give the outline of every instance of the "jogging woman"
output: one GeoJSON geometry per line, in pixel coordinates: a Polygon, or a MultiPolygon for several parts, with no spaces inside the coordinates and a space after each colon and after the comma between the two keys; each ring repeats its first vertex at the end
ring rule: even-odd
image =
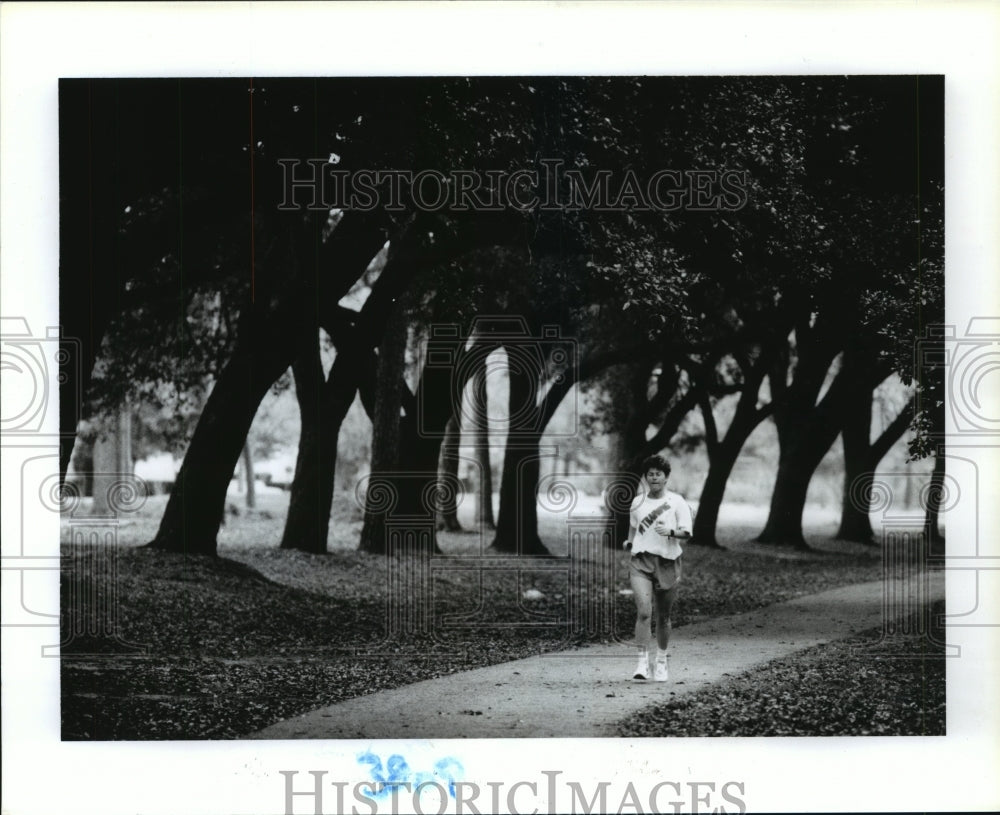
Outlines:
{"type": "Polygon", "coordinates": [[[629,566],[630,582],[636,605],[635,639],[638,650],[638,663],[633,674],[634,679],[647,680],[650,670],[651,615],[655,611],[657,648],[652,677],[657,681],[668,680],[667,653],[671,625],[670,616],[682,572],[681,559],[683,552],[679,539],[691,537],[692,529],[692,515],[689,507],[679,494],[666,490],[666,483],[671,471],[670,463],[663,456],[652,456],[643,462],[642,469],[648,489],[644,494],[640,492],[631,505],[629,534],[624,547],[632,553],[629,566]]]}

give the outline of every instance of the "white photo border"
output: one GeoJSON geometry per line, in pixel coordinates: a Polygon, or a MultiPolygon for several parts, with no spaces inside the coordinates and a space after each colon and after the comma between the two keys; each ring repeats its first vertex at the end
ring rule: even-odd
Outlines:
{"type": "MultiPolygon", "coordinates": [[[[971,318],[1000,316],[1000,157],[1000,6],[990,2],[830,3],[594,3],[314,3],[5,3],[0,9],[0,231],[3,316],[23,316],[33,328],[58,325],[58,201],[57,82],[60,77],[305,76],[560,74],[945,74],[947,321],[963,331],[971,318]]],[[[948,660],[948,736],[919,738],[622,739],[371,742],[301,741],[73,743],[59,741],[59,660],[39,658],[40,647],[52,639],[51,629],[4,628],[2,702],[4,811],[17,815],[33,813],[284,813],[284,770],[325,770],[329,779],[357,781],[357,750],[405,751],[418,763],[448,753],[463,760],[467,778],[543,782],[542,770],[563,771],[562,779],[650,787],[662,780],[745,783],[742,797],[750,811],[991,810],[1000,808],[1000,707],[995,691],[1000,684],[998,572],[982,571],[975,617],[981,627],[948,628],[948,642],[962,646],[962,658],[948,660]]],[[[3,555],[15,555],[23,524],[58,550],[57,517],[29,504],[20,511],[18,452],[3,449],[3,555]]],[[[980,471],[979,517],[958,522],[978,525],[982,555],[998,565],[998,455],[981,439],[966,450],[980,471]]],[[[947,572],[949,612],[962,612],[972,603],[967,573],[947,572]]],[[[38,607],[58,608],[58,571],[39,591],[38,607]]],[[[546,807],[543,787],[536,805],[546,807]]]]}

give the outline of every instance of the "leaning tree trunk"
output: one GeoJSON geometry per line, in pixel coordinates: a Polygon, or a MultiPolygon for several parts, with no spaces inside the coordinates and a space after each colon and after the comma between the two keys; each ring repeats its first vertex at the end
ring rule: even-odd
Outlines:
{"type": "Polygon", "coordinates": [[[298,367],[293,367],[299,397],[302,427],[291,500],[281,546],[320,553],[326,551],[334,489],[339,431],[358,391],[369,415],[374,416],[375,369],[377,365],[375,350],[388,324],[396,302],[412,277],[412,264],[400,261],[398,252],[390,256],[360,312],[349,321],[335,305],[347,290],[347,281],[357,279],[356,270],[367,265],[385,238],[362,216],[355,231],[346,233],[339,226],[328,244],[335,244],[332,257],[343,271],[339,277],[342,285],[324,293],[323,280],[319,284],[321,321],[337,347],[337,355],[325,381],[319,356],[318,329],[300,346],[298,367]]]}
{"type": "Polygon", "coordinates": [[[693,528],[692,542],[714,547],[719,547],[716,536],[718,518],[729,477],[735,464],[739,451],[732,452],[728,449],[718,451],[711,459],[708,473],[704,483],[693,528]]]}
{"type": "Polygon", "coordinates": [[[340,424],[332,414],[319,351],[318,336],[307,338],[308,346],[303,348],[292,366],[300,415],[301,428],[294,476],[291,487],[289,506],[280,548],[317,553],[326,553],[336,465],[336,447],[340,424]]]}
{"type": "Polygon", "coordinates": [[[226,493],[257,410],[268,390],[292,363],[306,327],[303,322],[308,297],[314,296],[312,275],[303,275],[296,250],[309,249],[316,236],[308,223],[288,222],[271,242],[259,246],[259,255],[252,258],[258,271],[250,302],[243,304],[234,353],[221,372],[203,410],[177,477],[152,547],[184,553],[216,555],[216,536],[224,514],[226,493]]]}
{"type": "Polygon", "coordinates": [[[189,554],[215,555],[217,533],[223,517],[227,488],[240,456],[252,422],[261,401],[274,381],[285,371],[291,362],[292,352],[287,340],[278,332],[261,332],[240,344],[223,370],[205,406],[177,477],[156,536],[150,545],[155,548],[189,554]]]}
{"type": "MultiPolygon", "coordinates": [[[[682,421],[696,403],[695,389],[692,388],[672,405],[664,417],[658,430],[649,440],[645,439],[645,425],[640,424],[637,434],[626,434],[626,456],[621,466],[622,483],[628,485],[633,484],[638,486],[640,478],[645,474],[641,472],[644,459],[661,451],[669,446],[671,440],[679,428],[682,421]]],[[[624,511],[616,513],[616,531],[618,540],[623,540],[627,534],[630,523],[630,512],[624,511]]],[[[638,490],[628,486],[633,498],[638,490]]],[[[618,506],[624,506],[624,494],[618,498],[622,503],[618,506]]]]}
{"type": "Polygon", "coordinates": [[[626,360],[632,349],[618,349],[612,352],[591,355],[580,361],[575,376],[566,372],[550,386],[539,405],[537,401],[536,387],[546,366],[543,359],[522,356],[511,363],[511,349],[508,349],[509,398],[508,431],[500,493],[500,511],[493,547],[497,551],[533,555],[549,555],[537,532],[537,490],[540,473],[540,440],[545,428],[561,402],[576,383],[585,380],[608,367],[626,360]]]}
{"type": "Polygon", "coordinates": [[[739,455],[747,439],[765,418],[771,414],[773,403],[757,408],[760,387],[769,363],[765,357],[752,364],[745,362],[743,366],[745,379],[735,412],[723,439],[719,440],[717,426],[709,394],[703,391],[699,399],[704,420],[709,460],[709,468],[699,501],[698,511],[694,519],[693,542],[713,547],[719,547],[716,535],[719,515],[727,484],[739,455]]]}
{"type": "Polygon", "coordinates": [[[216,535],[224,513],[226,491],[257,409],[268,389],[292,364],[308,325],[302,317],[315,309],[315,302],[342,296],[357,277],[351,263],[345,263],[331,274],[319,275],[319,264],[355,256],[341,249],[346,245],[363,248],[372,235],[361,217],[359,230],[338,228],[335,239],[323,243],[314,225],[297,218],[269,225],[279,234],[272,242],[259,242],[253,261],[257,271],[255,288],[241,315],[236,349],[219,377],[203,411],[186,454],[152,546],[178,552],[216,555],[216,535]],[[301,269],[298,257],[309,258],[314,265],[308,270],[301,269]]]}
{"type": "Polygon", "coordinates": [[[730,476],[746,441],[757,427],[770,413],[768,406],[759,410],[752,405],[753,400],[746,400],[750,407],[750,413],[740,413],[744,402],[743,398],[724,439],[710,455],[709,469],[702,491],[694,523],[692,542],[715,547],[719,546],[717,539],[718,518],[730,476]]]}

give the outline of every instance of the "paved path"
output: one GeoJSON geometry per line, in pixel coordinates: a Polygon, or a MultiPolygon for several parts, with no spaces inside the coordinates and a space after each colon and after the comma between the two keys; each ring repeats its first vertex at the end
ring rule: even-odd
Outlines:
{"type": "MultiPolygon", "coordinates": [[[[578,737],[614,736],[616,723],[630,714],[658,702],[694,692],[729,676],[736,676],[757,665],[806,648],[879,626],[883,617],[884,585],[879,581],[848,586],[778,604],[752,612],[676,628],[671,639],[670,680],[662,683],[628,680],[634,664],[634,649],[625,645],[603,645],[531,657],[424,681],[356,698],[279,722],[251,736],[260,739],[578,737]]],[[[944,597],[944,573],[930,573],[928,601],[944,597]]]]}

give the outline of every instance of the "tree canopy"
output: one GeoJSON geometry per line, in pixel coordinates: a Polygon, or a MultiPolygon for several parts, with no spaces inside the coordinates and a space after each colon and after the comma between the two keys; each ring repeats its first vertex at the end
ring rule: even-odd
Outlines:
{"type": "MultiPolygon", "coordinates": [[[[934,419],[935,381],[912,368],[912,342],[943,310],[943,215],[942,82],[924,77],[490,77],[458,78],[167,80],[64,80],[61,86],[62,250],[60,301],[67,333],[85,340],[81,387],[94,411],[128,393],[162,407],[166,397],[211,389],[157,541],[196,541],[198,551],[213,551],[221,478],[228,478],[262,395],[292,367],[303,413],[303,454],[321,449],[327,463],[296,480],[331,484],[339,425],[358,391],[377,424],[373,455],[385,466],[436,469],[440,444],[420,436],[412,407],[429,397],[440,434],[458,408],[442,372],[423,366],[409,387],[402,379],[406,333],[498,315],[520,319],[534,337],[548,325],[573,342],[574,366],[555,360],[550,344],[512,386],[536,400],[522,430],[540,434],[571,385],[590,382],[608,393],[606,420],[628,439],[626,460],[668,444],[688,411],[701,407],[709,453],[722,451],[724,476],[753,427],[773,414],[789,478],[800,480],[837,435],[840,400],[865,399],[890,372],[918,382],[925,399],[916,411],[918,429],[934,419]],[[712,416],[714,399],[746,393],[724,441],[712,416]],[[360,308],[341,302],[383,253],[360,308]],[[318,365],[321,327],[337,349],[328,372],[318,365]],[[392,461],[377,446],[400,432],[392,461]],[[843,355],[842,372],[824,392],[833,361],[843,355]]],[[[509,496],[499,522],[512,513],[523,519],[515,537],[532,536],[531,483],[509,496]]],[[[324,513],[332,485],[301,501],[324,513]]],[[[532,454],[509,452],[511,474],[532,454]]]]}

